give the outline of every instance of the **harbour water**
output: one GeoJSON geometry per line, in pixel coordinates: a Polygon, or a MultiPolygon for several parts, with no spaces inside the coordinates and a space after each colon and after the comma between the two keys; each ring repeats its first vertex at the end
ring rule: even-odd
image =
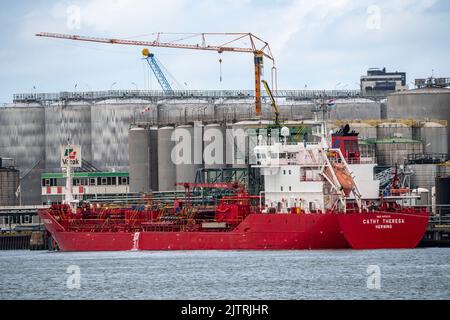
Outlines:
{"type": "Polygon", "coordinates": [[[424,248],[415,250],[333,251],[213,251],[149,252],[134,251],[128,252],[87,252],[79,253],[15,251],[0,251],[0,299],[211,299],[442,299],[450,299],[450,248],[424,248]]]}

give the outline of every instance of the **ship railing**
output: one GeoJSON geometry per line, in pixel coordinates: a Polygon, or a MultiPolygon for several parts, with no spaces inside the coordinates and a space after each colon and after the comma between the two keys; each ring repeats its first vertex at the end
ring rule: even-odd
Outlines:
{"type": "Polygon", "coordinates": [[[347,163],[350,164],[374,164],[375,162],[375,158],[371,157],[360,157],[362,158],[358,159],[353,158],[347,159],[347,163]]]}
{"type": "Polygon", "coordinates": [[[440,216],[430,216],[429,223],[437,224],[441,225],[446,224],[450,225],[450,216],[444,216],[438,215],[440,216]]]}

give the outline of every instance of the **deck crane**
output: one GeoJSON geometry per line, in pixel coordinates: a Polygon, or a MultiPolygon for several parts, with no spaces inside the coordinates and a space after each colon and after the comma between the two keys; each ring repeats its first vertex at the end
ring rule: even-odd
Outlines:
{"type": "Polygon", "coordinates": [[[268,83],[264,80],[262,80],[263,86],[264,84],[265,89],[271,100],[271,104],[275,114],[275,125],[278,126],[280,125],[279,118],[280,114],[280,110],[278,106],[271,90],[269,87],[268,83]]]}
{"type": "Polygon", "coordinates": [[[228,52],[253,53],[254,57],[255,98],[255,109],[257,117],[261,115],[261,82],[263,63],[263,58],[265,57],[271,60],[273,64],[272,71],[272,85],[276,91],[276,75],[275,60],[268,43],[262,40],[251,33],[211,33],[183,34],[183,37],[170,41],[161,41],[162,37],[171,33],[156,33],[156,38],[152,41],[143,41],[103,38],[63,34],[42,32],[35,35],[41,37],[92,42],[108,44],[114,44],[170,48],[215,51],[219,53],[228,52]],[[227,40],[222,40],[220,44],[211,45],[206,42],[215,37],[221,39],[225,38],[227,40]],[[186,40],[198,38],[202,43],[190,44],[184,43],[186,40]],[[232,47],[239,41],[244,41],[246,46],[240,47],[232,47]]]}
{"type": "Polygon", "coordinates": [[[142,54],[152,70],[156,78],[163,90],[166,94],[170,94],[173,93],[173,90],[164,74],[159,66],[153,53],[152,53],[146,48],[142,49],[142,54]]]}

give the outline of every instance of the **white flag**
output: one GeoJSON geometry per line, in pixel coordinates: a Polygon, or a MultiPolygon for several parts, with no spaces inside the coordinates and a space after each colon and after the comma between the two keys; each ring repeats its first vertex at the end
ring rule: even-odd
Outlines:
{"type": "Polygon", "coordinates": [[[20,191],[21,193],[21,189],[20,185],[19,185],[15,193],[15,194],[18,199],[19,196],[20,191]]]}

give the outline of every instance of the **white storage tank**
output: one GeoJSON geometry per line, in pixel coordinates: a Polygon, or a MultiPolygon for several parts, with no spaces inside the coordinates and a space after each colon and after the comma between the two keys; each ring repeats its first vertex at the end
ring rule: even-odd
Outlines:
{"type": "Polygon", "coordinates": [[[158,191],[170,191],[175,190],[176,174],[176,167],[171,157],[172,151],[176,143],[172,139],[172,135],[174,131],[174,128],[170,126],[158,128],[157,150],[158,160],[158,191]]]}
{"type": "MultiPolygon", "coordinates": [[[[175,128],[172,138],[175,139],[175,145],[172,151],[172,158],[175,162],[176,168],[176,183],[193,183],[195,182],[198,169],[203,168],[203,126],[196,124],[194,126],[190,125],[179,126],[175,128]]],[[[178,186],[176,190],[184,190],[183,186],[178,186]]]]}
{"type": "Polygon", "coordinates": [[[388,139],[393,138],[399,138],[412,139],[412,127],[403,123],[397,122],[386,122],[379,124],[377,127],[377,139],[380,140],[388,139]]]}
{"type": "Polygon", "coordinates": [[[219,124],[209,124],[204,127],[203,139],[204,144],[203,155],[204,165],[205,169],[216,168],[214,169],[227,167],[226,162],[226,127],[219,124]]]}
{"type": "Polygon", "coordinates": [[[415,140],[419,140],[423,142],[424,146],[424,153],[431,154],[448,154],[448,135],[447,126],[442,123],[434,122],[420,122],[413,127],[413,137],[415,140]]]}
{"type": "Polygon", "coordinates": [[[422,142],[414,140],[403,138],[388,138],[390,139],[376,140],[376,156],[378,165],[383,166],[390,166],[401,165],[405,163],[408,159],[408,155],[415,154],[419,154],[423,153],[423,146],[422,142]]]}
{"type": "Polygon", "coordinates": [[[130,192],[135,193],[139,192],[142,193],[149,192],[151,188],[150,156],[150,130],[145,128],[137,127],[129,130],[129,154],[130,176],[130,192]]]}
{"type": "Polygon", "coordinates": [[[351,129],[359,133],[358,138],[361,139],[376,139],[377,137],[377,128],[374,126],[368,123],[362,122],[353,122],[349,124],[351,129]]]}
{"type": "MultiPolygon", "coordinates": [[[[442,88],[424,88],[422,89],[411,90],[393,93],[388,95],[385,116],[388,119],[399,119],[407,117],[413,119],[436,119],[450,121],[450,90],[442,88]]],[[[447,144],[447,148],[450,148],[450,142],[448,139],[447,144]]],[[[446,130],[450,130],[448,126],[446,130]]]]}

